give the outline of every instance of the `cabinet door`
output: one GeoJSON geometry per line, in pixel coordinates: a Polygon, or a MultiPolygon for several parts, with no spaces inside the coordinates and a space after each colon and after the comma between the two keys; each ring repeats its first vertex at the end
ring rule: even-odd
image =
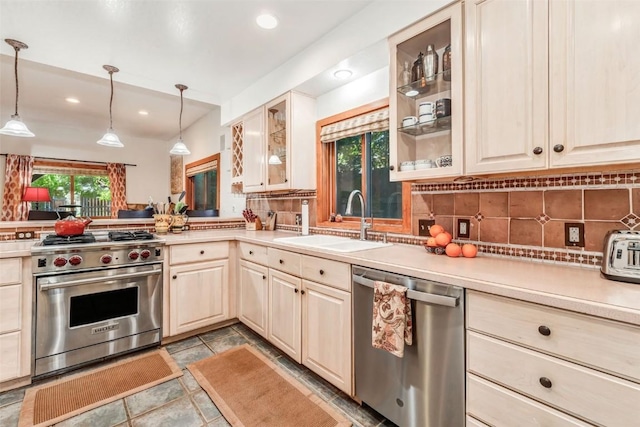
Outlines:
{"type": "Polygon", "coordinates": [[[238,317],[245,324],[263,337],[267,338],[268,282],[268,268],[244,260],[240,260],[240,269],[238,289],[239,298],[238,317]]]}
{"type": "Polygon", "coordinates": [[[21,358],[21,332],[19,331],[0,335],[0,382],[17,378],[24,374],[22,371],[20,364],[21,358]]]}
{"type": "Polygon", "coordinates": [[[228,259],[204,263],[199,263],[171,268],[170,273],[171,278],[170,287],[170,336],[211,325],[229,318],[228,272],[228,259]]]}
{"type": "Polygon", "coordinates": [[[563,0],[550,2],[550,59],[551,73],[550,88],[551,102],[550,107],[551,151],[551,166],[556,167],[634,162],[640,160],[640,58],[638,47],[640,36],[640,2],[624,0],[592,1],[563,0]]]}
{"type": "Polygon", "coordinates": [[[389,37],[390,59],[389,118],[389,139],[390,181],[457,176],[463,173],[463,93],[462,12],[461,3],[456,3],[389,37]],[[438,58],[435,74],[412,82],[407,85],[402,76],[405,62],[408,67],[416,61],[420,53],[425,53],[427,45],[433,45],[438,58]],[[425,112],[424,103],[430,103],[428,114],[423,114],[423,123],[404,125],[403,120],[406,116],[419,118],[421,109],[425,112]],[[448,46],[451,54],[450,69],[445,72],[442,66],[448,46]],[[433,106],[441,102],[441,117],[435,118],[433,106]],[[419,165],[417,169],[413,165],[417,161],[419,165]]]}
{"type": "Polygon", "coordinates": [[[472,0],[465,3],[466,48],[465,65],[465,167],[466,173],[481,173],[543,169],[547,167],[548,147],[548,2],[536,0],[472,0]]]}
{"type": "Polygon", "coordinates": [[[264,121],[264,115],[262,107],[248,114],[243,120],[244,129],[243,148],[243,192],[253,192],[264,191],[265,187],[265,164],[264,121]]]}
{"type": "Polygon", "coordinates": [[[301,303],[300,299],[301,291],[301,279],[297,277],[271,269],[269,270],[269,305],[268,340],[296,361],[301,364],[301,303]]]}
{"type": "Polygon", "coordinates": [[[286,94],[266,104],[266,141],[267,147],[266,151],[267,161],[267,190],[272,190],[285,189],[289,188],[290,168],[289,144],[290,138],[291,117],[290,108],[290,95],[286,94]]]}
{"type": "Polygon", "coordinates": [[[352,341],[351,308],[351,294],[304,279],[303,283],[302,308],[302,363],[347,394],[352,395],[352,341]]]}

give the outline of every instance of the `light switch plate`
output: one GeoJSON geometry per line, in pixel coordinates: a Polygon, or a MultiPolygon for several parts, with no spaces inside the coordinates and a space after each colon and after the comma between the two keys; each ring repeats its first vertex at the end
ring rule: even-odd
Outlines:
{"type": "Polygon", "coordinates": [[[430,227],[435,224],[435,220],[422,219],[418,219],[418,235],[421,236],[430,236],[429,231],[430,227]]]}

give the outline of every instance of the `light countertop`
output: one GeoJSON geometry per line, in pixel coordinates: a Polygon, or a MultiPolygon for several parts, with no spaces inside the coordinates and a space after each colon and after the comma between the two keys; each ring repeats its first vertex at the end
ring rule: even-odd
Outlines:
{"type": "MultiPolygon", "coordinates": [[[[444,255],[435,255],[427,253],[422,246],[397,244],[391,246],[349,253],[340,253],[273,242],[274,238],[294,236],[292,232],[247,231],[239,229],[193,231],[160,236],[168,245],[233,240],[248,242],[377,269],[467,288],[611,319],[640,325],[640,285],[607,280],[601,277],[599,270],[485,256],[474,258],[451,258],[444,255]]],[[[36,241],[0,242],[0,258],[23,256],[30,256],[30,248],[36,241]]]]}

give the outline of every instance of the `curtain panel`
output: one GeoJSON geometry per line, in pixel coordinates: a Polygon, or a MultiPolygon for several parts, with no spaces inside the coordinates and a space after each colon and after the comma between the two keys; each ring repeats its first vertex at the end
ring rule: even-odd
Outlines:
{"type": "Polygon", "coordinates": [[[1,221],[26,221],[28,217],[29,203],[21,201],[27,187],[30,186],[33,172],[34,158],[30,156],[25,156],[9,154],[6,157],[5,181],[1,217],[1,221]]]}
{"type": "Polygon", "coordinates": [[[386,107],[381,109],[327,125],[322,127],[320,137],[322,143],[330,143],[343,138],[359,135],[369,132],[381,131],[389,128],[389,109],[386,107]]]}
{"type": "Polygon", "coordinates": [[[126,165],[119,163],[107,163],[106,167],[110,182],[111,202],[111,218],[118,218],[118,210],[127,210],[126,193],[126,165]]]}

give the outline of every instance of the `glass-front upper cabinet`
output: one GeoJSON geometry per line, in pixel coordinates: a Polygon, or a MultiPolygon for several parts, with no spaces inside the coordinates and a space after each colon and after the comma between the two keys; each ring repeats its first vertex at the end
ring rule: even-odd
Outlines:
{"type": "Polygon", "coordinates": [[[432,15],[417,23],[389,37],[391,57],[390,71],[390,179],[394,181],[459,176],[463,173],[462,92],[462,4],[457,3],[432,15]]]}
{"type": "Polygon", "coordinates": [[[281,97],[271,103],[266,105],[267,123],[267,187],[272,187],[287,183],[288,179],[288,168],[287,163],[289,162],[287,150],[287,145],[289,137],[288,132],[289,125],[288,120],[289,116],[288,109],[287,97],[281,97]]]}

